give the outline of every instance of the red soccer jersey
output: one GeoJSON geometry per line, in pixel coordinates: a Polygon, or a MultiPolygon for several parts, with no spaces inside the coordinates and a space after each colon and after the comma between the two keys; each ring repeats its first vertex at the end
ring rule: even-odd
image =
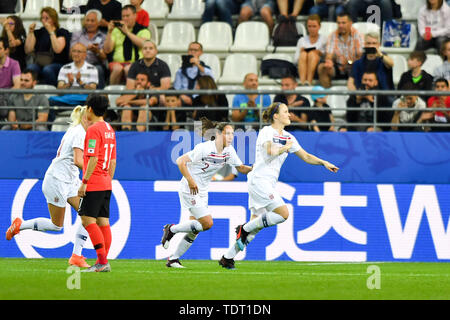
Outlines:
{"type": "Polygon", "coordinates": [[[116,145],[115,132],[108,122],[98,121],[88,128],[85,138],[84,149],[84,156],[83,177],[90,157],[94,156],[98,158],[97,164],[88,182],[86,191],[97,191],[112,190],[111,178],[109,174],[109,170],[111,159],[116,159],[116,145]]]}

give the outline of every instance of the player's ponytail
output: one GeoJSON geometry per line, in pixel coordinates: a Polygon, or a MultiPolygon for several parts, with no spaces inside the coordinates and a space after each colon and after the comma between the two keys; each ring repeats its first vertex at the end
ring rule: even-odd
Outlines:
{"type": "Polygon", "coordinates": [[[264,122],[268,122],[273,123],[274,119],[273,118],[274,114],[278,113],[279,112],[279,108],[282,103],[278,102],[274,102],[276,103],[272,103],[266,110],[265,109],[262,115],[262,118],[264,122]]]}
{"type": "Polygon", "coordinates": [[[218,122],[210,120],[209,119],[205,117],[201,117],[200,120],[202,123],[202,136],[206,138],[204,139],[211,140],[215,140],[216,135],[219,133],[223,132],[226,126],[232,125],[227,122],[218,122]]]}
{"type": "Polygon", "coordinates": [[[81,123],[83,115],[84,115],[87,109],[87,107],[85,106],[77,105],[73,110],[70,116],[71,120],[70,125],[72,127],[76,126],[81,123]]]}

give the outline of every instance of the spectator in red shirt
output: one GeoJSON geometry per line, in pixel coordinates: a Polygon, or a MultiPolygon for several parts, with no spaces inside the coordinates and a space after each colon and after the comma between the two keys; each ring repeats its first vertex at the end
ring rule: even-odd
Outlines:
{"type": "Polygon", "coordinates": [[[148,12],[144,9],[141,6],[144,0],[130,0],[130,4],[134,6],[136,9],[137,16],[136,17],[136,21],[137,23],[146,27],[148,27],[150,22],[150,18],[148,12]]]}
{"type": "MultiPolygon", "coordinates": [[[[450,95],[441,95],[439,96],[433,96],[429,98],[427,104],[428,108],[450,108],[450,95]]],[[[448,111],[441,111],[427,112],[426,119],[431,123],[450,123],[450,110],[448,111]]],[[[444,78],[440,78],[435,81],[435,91],[449,91],[449,85],[448,81],[444,78]]],[[[450,131],[450,125],[446,127],[429,127],[429,130],[434,131],[450,131]]]]}

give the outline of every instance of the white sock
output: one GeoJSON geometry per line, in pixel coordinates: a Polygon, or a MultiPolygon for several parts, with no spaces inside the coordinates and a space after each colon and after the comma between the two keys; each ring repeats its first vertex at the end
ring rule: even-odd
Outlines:
{"type": "Polygon", "coordinates": [[[44,218],[37,218],[29,220],[23,221],[21,225],[20,230],[32,229],[36,231],[58,231],[62,230],[62,227],[59,227],[54,224],[51,220],[52,219],[44,218]]]}
{"type": "Polygon", "coordinates": [[[257,229],[260,229],[268,227],[284,222],[287,219],[285,219],[280,215],[274,212],[266,212],[254,219],[248,222],[244,225],[243,229],[248,232],[251,232],[257,229]]]}
{"type": "Polygon", "coordinates": [[[88,233],[81,223],[80,223],[77,231],[75,237],[74,245],[73,250],[73,254],[80,256],[85,243],[87,240],[89,235],[88,233]]]}
{"type": "Polygon", "coordinates": [[[201,223],[196,220],[190,220],[190,221],[171,226],[170,230],[174,233],[183,232],[187,232],[185,233],[192,232],[198,232],[196,233],[203,231],[203,229],[201,223]]]}
{"type": "MultiPolygon", "coordinates": [[[[225,258],[228,259],[234,259],[234,258],[240,251],[239,247],[235,242],[224,255],[225,258]]],[[[249,234],[248,235],[246,241],[246,245],[247,245],[253,240],[256,235],[260,230],[261,229],[256,229],[258,230],[253,231],[249,234]]]]}
{"type": "Polygon", "coordinates": [[[193,242],[196,238],[198,234],[196,233],[190,232],[185,235],[185,236],[179,243],[177,248],[173,254],[169,257],[169,260],[177,259],[179,258],[189,249],[193,242]]]}

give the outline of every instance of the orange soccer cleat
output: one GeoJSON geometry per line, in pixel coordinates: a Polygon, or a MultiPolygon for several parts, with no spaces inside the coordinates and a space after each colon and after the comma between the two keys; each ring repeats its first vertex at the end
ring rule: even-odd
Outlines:
{"type": "Polygon", "coordinates": [[[85,262],[86,258],[83,256],[79,256],[75,254],[72,254],[72,255],[68,262],[69,262],[70,266],[71,265],[77,266],[81,268],[88,268],[91,266],[85,262]]]}
{"type": "Polygon", "coordinates": [[[11,240],[14,236],[20,232],[20,227],[22,223],[22,220],[19,218],[15,218],[11,225],[6,232],[6,238],[7,240],[11,240]]]}

